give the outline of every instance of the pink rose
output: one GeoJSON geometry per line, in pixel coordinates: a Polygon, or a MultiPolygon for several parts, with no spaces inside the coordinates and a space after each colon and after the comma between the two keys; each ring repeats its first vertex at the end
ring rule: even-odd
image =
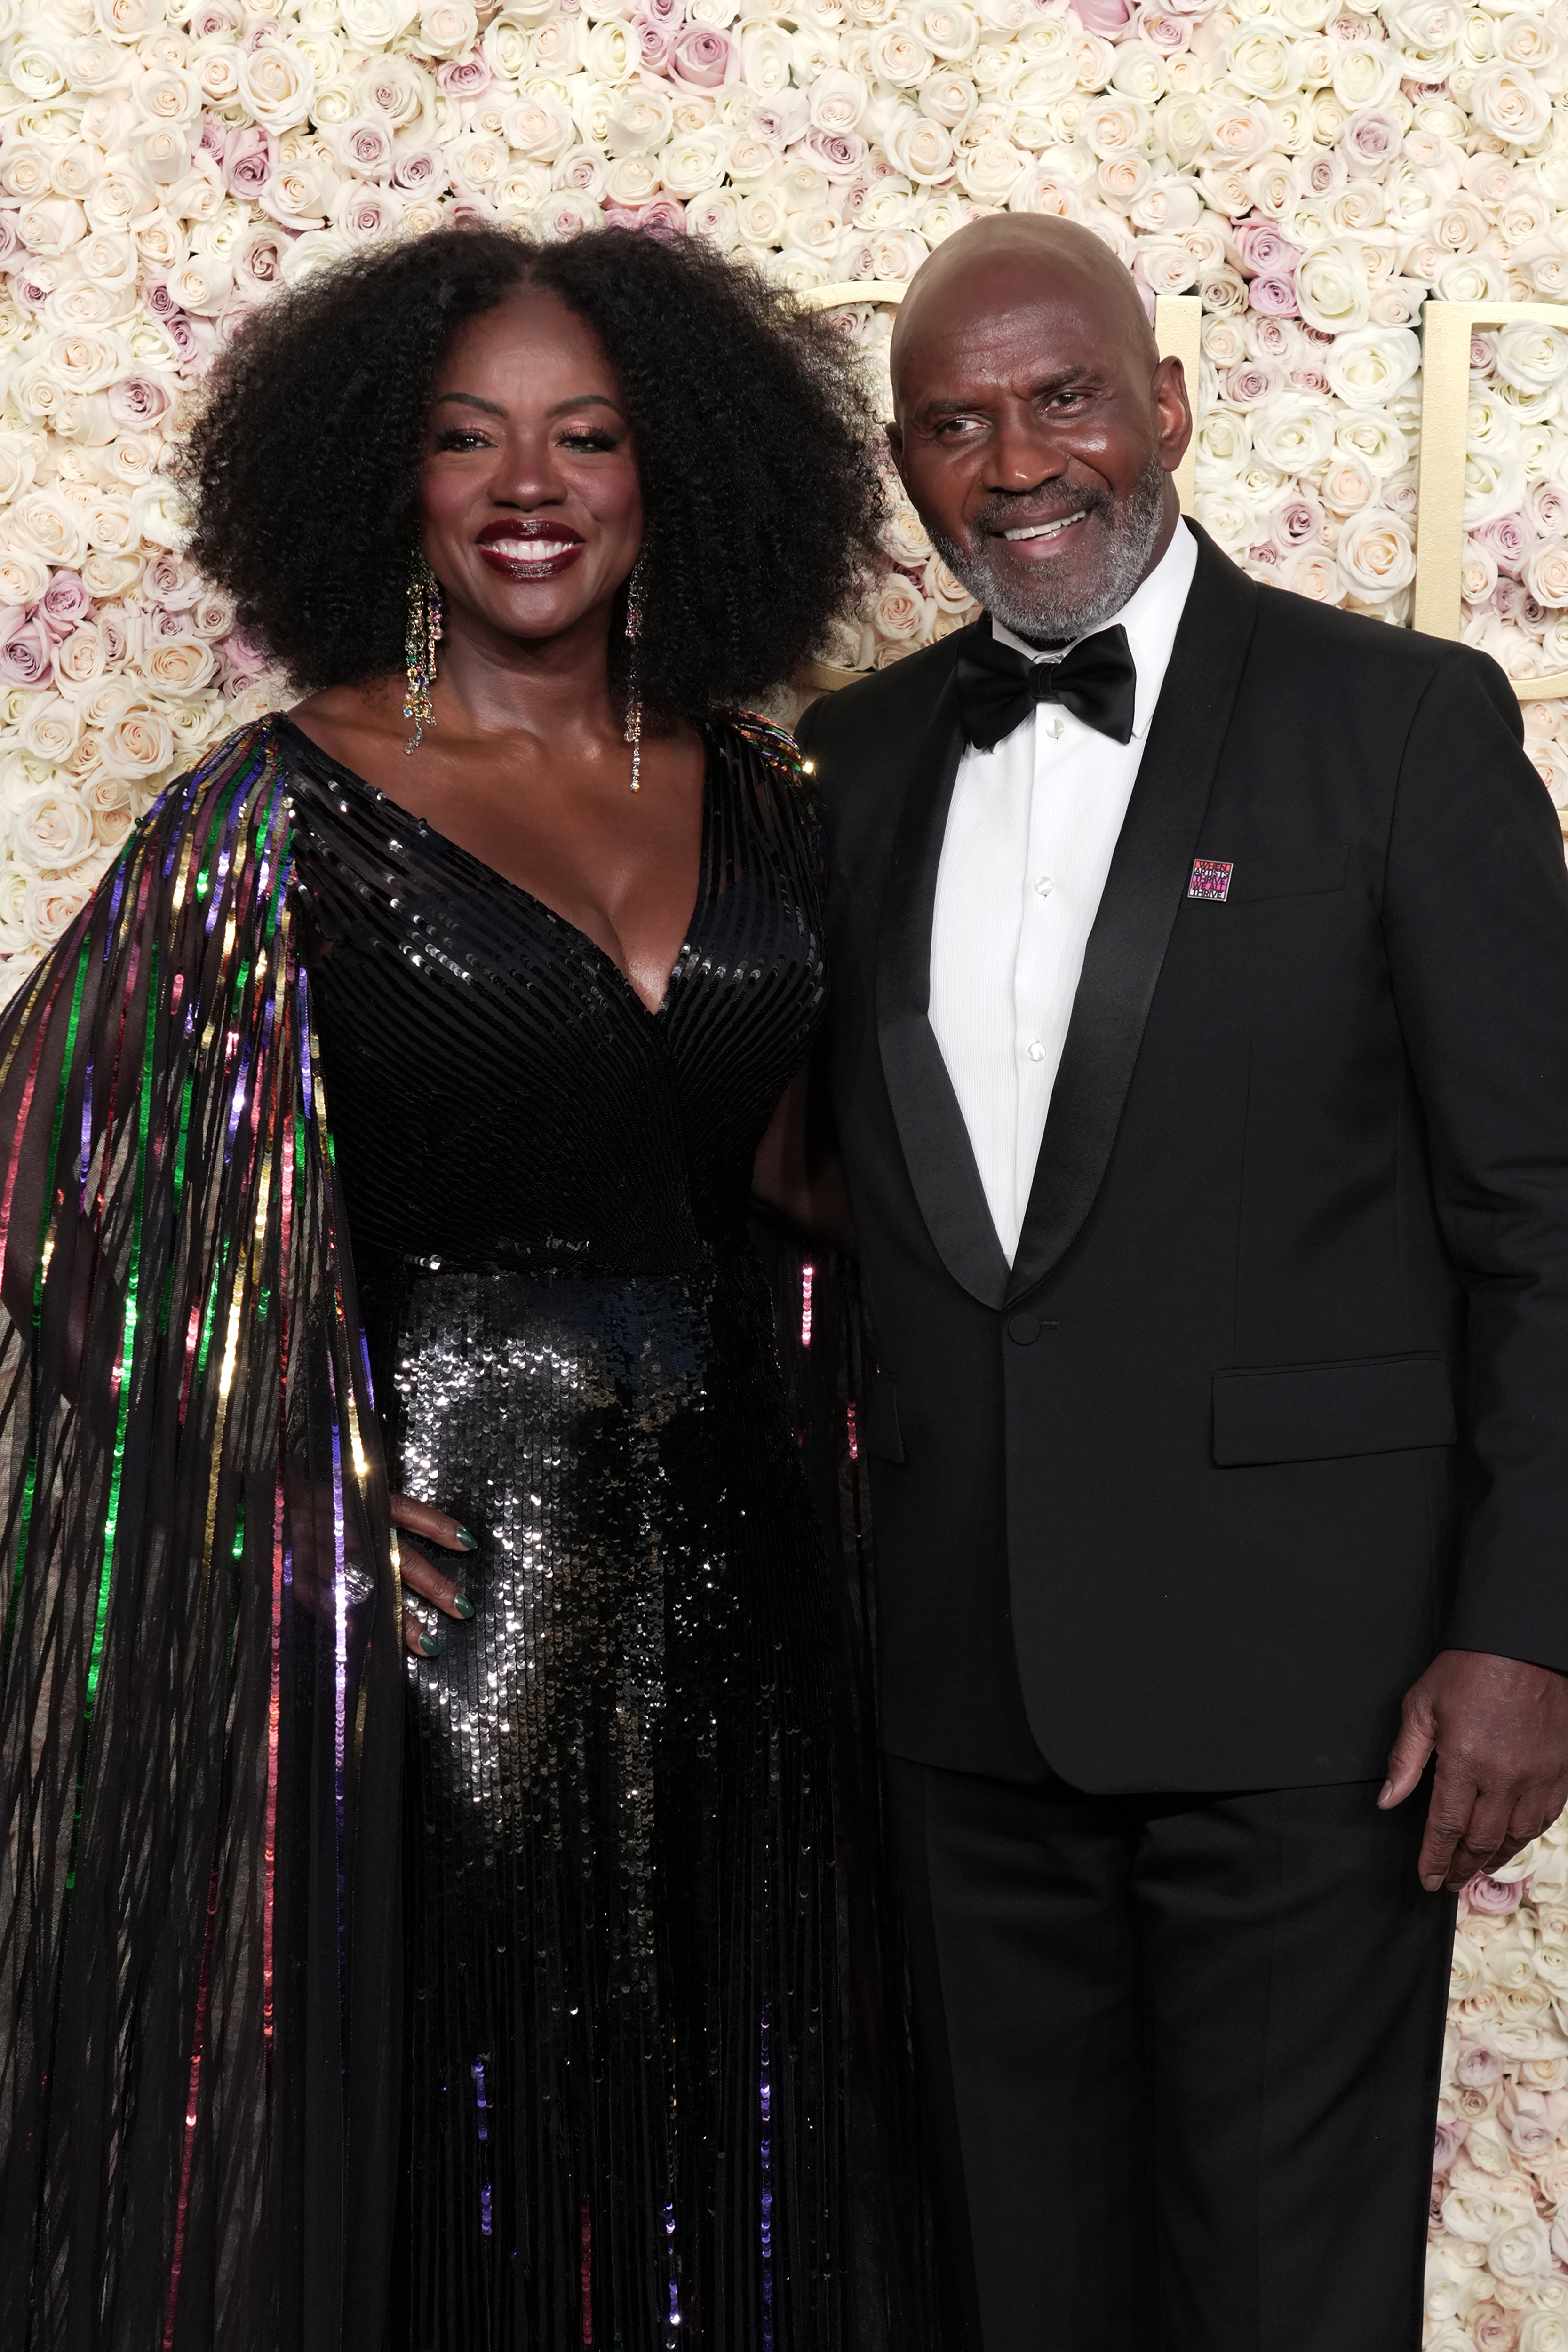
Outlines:
{"type": "Polygon", "coordinates": [[[1293,277],[1300,257],[1300,249],[1272,223],[1266,220],[1247,220],[1233,232],[1237,266],[1247,277],[1262,275],[1278,278],[1293,277]]]}
{"type": "Polygon", "coordinates": [[[48,632],[40,618],[22,614],[17,608],[11,608],[0,619],[5,635],[0,644],[0,682],[31,688],[47,686],[51,678],[53,667],[52,643],[48,632]]]}
{"type": "Polygon", "coordinates": [[[1088,30],[1112,38],[1129,23],[1132,14],[1131,0],[1079,0],[1074,12],[1079,22],[1088,30]]]}
{"type": "Polygon", "coordinates": [[[132,374],[110,387],[107,396],[109,415],[116,424],[129,430],[147,429],[160,423],[173,406],[173,396],[167,386],[157,377],[132,374]]]}
{"type": "Polygon", "coordinates": [[[225,667],[231,677],[249,683],[264,674],[268,664],[265,648],[237,628],[223,639],[219,649],[225,667]]]}
{"type": "Polygon", "coordinates": [[[229,193],[245,199],[255,199],[272,174],[275,166],[276,143],[270,132],[259,126],[247,125],[234,129],[222,162],[224,183],[229,193]]]}
{"type": "Polygon", "coordinates": [[[37,608],[38,616],[42,619],[52,639],[57,641],[70,634],[89,614],[91,599],[79,575],[73,572],[61,570],[55,572],[37,608]]]}
{"type": "Polygon", "coordinates": [[[419,197],[429,199],[440,194],[449,184],[449,177],[444,159],[437,149],[405,146],[399,142],[394,149],[393,182],[395,186],[419,197]]]}
{"type": "Polygon", "coordinates": [[[1323,509],[1315,494],[1306,488],[1296,487],[1289,491],[1274,512],[1272,525],[1274,538],[1282,551],[1292,551],[1298,547],[1318,543],[1322,536],[1323,509]]]}
{"type": "Polygon", "coordinates": [[[149,310],[155,318],[165,321],[178,311],[178,306],[165,280],[153,280],[145,287],[142,298],[149,310]]]}
{"type": "Polygon", "coordinates": [[[858,132],[832,132],[815,127],[806,135],[804,144],[811,159],[830,181],[840,183],[856,178],[864,167],[868,153],[868,142],[858,132]]]}
{"type": "Polygon", "coordinates": [[[639,64],[644,71],[664,75],[671,65],[678,31],[673,25],[643,18],[636,19],[632,28],[637,42],[639,64]]]}
{"type": "Polygon", "coordinates": [[[637,19],[664,26],[674,33],[686,19],[686,0],[638,0],[637,19]]]}
{"type": "MultiPolygon", "coordinates": [[[[1531,522],[1521,514],[1515,512],[1496,518],[1478,529],[1472,535],[1494,556],[1500,572],[1509,577],[1517,577],[1520,567],[1536,537],[1531,522]]],[[[1489,1909],[1510,1908],[1513,1906],[1492,1905],[1483,1902],[1477,1906],[1489,1909]]]]}
{"type": "Polygon", "coordinates": [[[670,76],[700,89],[714,89],[740,79],[741,64],[738,47],[727,32],[708,24],[685,24],[676,39],[670,60],[670,76]]]}
{"type": "Polygon", "coordinates": [[[1403,150],[1404,128],[1393,115],[1382,108],[1369,107],[1353,113],[1341,132],[1340,142],[1352,168],[1375,173],[1393,161],[1403,150]]]}
{"type": "Polygon", "coordinates": [[[1248,305],[1256,312],[1266,317],[1289,319],[1300,316],[1294,278],[1260,275],[1251,279],[1248,286],[1248,305]]]}
{"type": "Polygon", "coordinates": [[[437,69],[437,84],[445,92],[459,101],[475,100],[489,88],[492,78],[489,63],[482,55],[476,53],[466,58],[444,62],[437,69]]]}
{"type": "Polygon", "coordinates": [[[204,111],[201,118],[201,130],[197,149],[198,153],[209,153],[221,168],[229,136],[229,127],[209,112],[204,111]]]}
{"type": "Polygon", "coordinates": [[[1190,38],[1191,27],[1188,17],[1173,11],[1146,9],[1141,19],[1139,28],[1142,37],[1163,55],[1173,56],[1184,48],[1190,38]]]}
{"type": "Polygon", "coordinates": [[[1439,2120],[1436,2127],[1433,2170],[1435,2175],[1446,2175],[1450,2169],[1468,2137],[1468,2123],[1457,2117],[1439,2120]]]}
{"type": "Polygon", "coordinates": [[[1501,2078],[1504,2062],[1500,2054],[1488,2044],[1477,2042],[1461,2046],[1455,2066],[1455,2079],[1466,2088],[1486,2090],[1501,2078]]]}
{"type": "Polygon", "coordinates": [[[1471,1909],[1488,1916],[1504,1916],[1517,1908],[1525,1894],[1525,1882],[1506,1882],[1479,1874],[1463,1890],[1463,1901],[1471,1909]]]}

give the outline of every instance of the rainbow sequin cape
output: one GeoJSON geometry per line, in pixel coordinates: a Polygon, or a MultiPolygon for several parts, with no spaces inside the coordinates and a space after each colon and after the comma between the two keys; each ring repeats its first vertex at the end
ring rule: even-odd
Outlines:
{"type": "Polygon", "coordinates": [[[397,1831],[401,1678],[397,1573],[291,899],[289,782],[267,721],[234,735],[143,821],[81,916],[0,1019],[0,2341],[12,2352],[379,2351],[398,2136],[397,1831]]]}

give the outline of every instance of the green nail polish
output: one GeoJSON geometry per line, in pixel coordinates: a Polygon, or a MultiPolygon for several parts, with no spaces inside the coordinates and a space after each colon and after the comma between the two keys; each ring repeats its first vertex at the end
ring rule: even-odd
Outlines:
{"type": "Polygon", "coordinates": [[[465,1549],[470,1551],[478,1550],[478,1538],[465,1528],[460,1528],[456,1530],[455,1542],[465,1549]]]}
{"type": "Polygon", "coordinates": [[[419,1645],[422,1653],[427,1658],[433,1658],[439,1654],[440,1645],[438,1639],[429,1633],[422,1632],[419,1638],[419,1645]]]}
{"type": "Polygon", "coordinates": [[[464,1595],[460,1593],[455,1596],[454,1606],[458,1616],[466,1620],[471,1620],[475,1613],[474,1604],[464,1595]]]}

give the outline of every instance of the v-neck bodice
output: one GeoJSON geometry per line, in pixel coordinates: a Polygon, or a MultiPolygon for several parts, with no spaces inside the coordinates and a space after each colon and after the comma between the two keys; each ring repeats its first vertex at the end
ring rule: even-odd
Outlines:
{"type": "Polygon", "coordinates": [[[808,1047],[825,992],[816,853],[811,814],[781,740],[758,722],[716,717],[707,730],[704,809],[696,905],[661,1007],[653,1013],[606,950],[562,916],[353,774],[289,725],[281,730],[294,790],[296,867],[328,1102],[356,1261],[389,1255],[457,1265],[573,1266],[628,1273],[679,1270],[742,1225],[756,1145],[774,1104],[808,1047]]]}

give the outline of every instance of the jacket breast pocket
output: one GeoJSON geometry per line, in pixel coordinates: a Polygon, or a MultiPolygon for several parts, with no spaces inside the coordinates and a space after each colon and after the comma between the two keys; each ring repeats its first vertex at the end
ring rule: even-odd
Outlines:
{"type": "Polygon", "coordinates": [[[1237,855],[1228,897],[1232,904],[1326,894],[1344,889],[1348,869],[1348,846],[1342,844],[1284,854],[1237,855]]]}
{"type": "Polygon", "coordinates": [[[867,1454],[882,1461],[901,1464],[906,1460],[899,1417],[896,1384],[888,1375],[877,1374],[866,1402],[864,1420],[864,1443],[867,1454]]]}
{"type": "Polygon", "coordinates": [[[1344,1361],[1229,1370],[1215,1374],[1213,1384],[1213,1453],[1217,1466],[1236,1466],[1351,1456],[1452,1444],[1458,1440],[1453,1399],[1442,1356],[1435,1352],[1344,1361]]]}

